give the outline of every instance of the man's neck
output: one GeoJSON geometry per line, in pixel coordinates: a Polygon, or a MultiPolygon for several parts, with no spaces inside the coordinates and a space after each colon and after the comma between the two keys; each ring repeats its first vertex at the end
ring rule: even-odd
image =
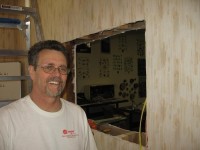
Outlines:
{"type": "Polygon", "coordinates": [[[55,112],[59,111],[62,107],[62,103],[61,102],[60,97],[54,97],[46,96],[42,96],[32,93],[30,93],[30,96],[33,102],[40,108],[45,111],[50,112],[55,112]]]}

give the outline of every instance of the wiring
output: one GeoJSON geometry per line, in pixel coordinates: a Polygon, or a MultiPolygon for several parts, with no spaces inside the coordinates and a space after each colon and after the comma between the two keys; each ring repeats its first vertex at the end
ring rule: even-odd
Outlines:
{"type": "Polygon", "coordinates": [[[141,115],[140,119],[139,132],[139,140],[140,150],[142,150],[142,139],[141,141],[142,137],[141,132],[141,127],[142,123],[143,115],[146,105],[146,98],[143,106],[141,115]]]}

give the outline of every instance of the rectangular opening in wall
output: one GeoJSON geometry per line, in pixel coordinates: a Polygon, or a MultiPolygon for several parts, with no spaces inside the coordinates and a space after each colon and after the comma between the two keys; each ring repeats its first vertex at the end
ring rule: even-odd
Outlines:
{"type": "MultiPolygon", "coordinates": [[[[75,60],[75,89],[76,101],[86,112],[88,118],[101,122],[106,120],[112,124],[127,129],[137,131],[139,130],[139,124],[141,112],[146,96],[146,67],[145,44],[145,21],[140,21],[138,22],[126,24],[116,28],[106,30],[76,39],[70,42],[76,45],[76,49],[74,50],[75,60]],[[83,51],[79,48],[83,45],[87,45],[87,49],[83,51]],[[118,112],[122,112],[127,115],[122,115],[118,112]],[[109,86],[114,88],[109,90],[109,86]],[[106,95],[102,94],[106,93],[106,95]]],[[[142,123],[142,131],[144,131],[145,123],[145,118],[142,123]]],[[[146,116],[144,112],[144,119],[146,116]]]]}

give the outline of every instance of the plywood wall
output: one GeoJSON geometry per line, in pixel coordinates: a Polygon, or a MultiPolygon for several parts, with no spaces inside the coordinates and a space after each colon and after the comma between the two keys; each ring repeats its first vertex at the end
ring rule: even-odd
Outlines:
{"type": "Polygon", "coordinates": [[[44,28],[44,34],[46,39],[53,38],[57,39],[64,42],[93,33],[106,29],[107,29],[134,21],[144,19],[144,2],[141,0],[99,0],[94,1],[92,0],[59,0],[55,2],[54,0],[38,0],[43,28],[44,28]]]}
{"type": "Polygon", "coordinates": [[[200,148],[200,144],[199,140],[200,134],[200,94],[199,90],[200,80],[200,44],[199,40],[200,30],[200,0],[110,0],[56,0],[38,0],[42,23],[45,39],[56,39],[62,42],[66,42],[82,36],[119,26],[123,24],[144,20],[146,21],[146,45],[147,89],[147,115],[148,143],[149,149],[154,150],[195,150],[200,148]]]}
{"type": "Polygon", "coordinates": [[[103,0],[99,1],[87,0],[72,0],[68,1],[62,0],[56,2],[52,0],[47,1],[39,0],[40,8],[43,23],[45,38],[55,38],[64,42],[76,38],[96,32],[114,27],[131,22],[142,20],[146,20],[146,32],[147,88],[147,123],[149,144],[149,149],[155,150],[188,149],[198,149],[200,145],[198,141],[200,134],[200,96],[199,92],[200,74],[200,46],[199,42],[200,26],[200,0],[153,0],[149,1],[133,0],[103,0]]]}
{"type": "Polygon", "coordinates": [[[147,122],[148,126],[149,144],[150,149],[175,150],[189,150],[187,149],[196,150],[200,148],[199,138],[200,136],[200,95],[199,91],[200,85],[200,45],[199,41],[200,25],[200,0],[169,0],[161,1],[157,0],[153,2],[147,1],[145,3],[146,34],[147,68],[147,89],[148,117],[147,122]]]}

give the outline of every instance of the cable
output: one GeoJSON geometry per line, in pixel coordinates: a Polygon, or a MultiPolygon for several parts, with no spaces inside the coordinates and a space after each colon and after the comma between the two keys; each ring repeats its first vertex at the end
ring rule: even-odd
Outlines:
{"type": "Polygon", "coordinates": [[[139,140],[140,150],[142,150],[142,142],[141,139],[142,139],[141,135],[142,137],[141,132],[141,127],[143,115],[146,105],[146,98],[143,106],[141,115],[140,120],[139,133],[139,140]]]}

